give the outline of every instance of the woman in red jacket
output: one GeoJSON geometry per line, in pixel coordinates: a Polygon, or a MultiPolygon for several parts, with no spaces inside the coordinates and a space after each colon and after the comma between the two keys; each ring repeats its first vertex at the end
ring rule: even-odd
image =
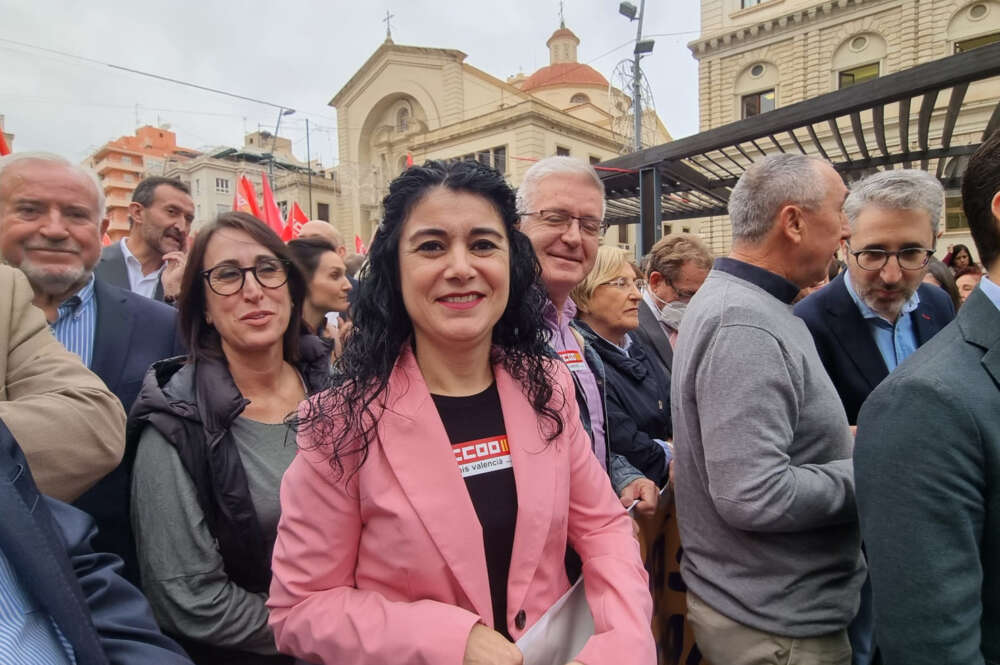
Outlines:
{"type": "Polygon", "coordinates": [[[513,193],[498,173],[473,162],[431,163],[409,169],[391,184],[383,219],[373,241],[354,316],[355,329],[338,364],[336,386],[300,407],[299,455],[285,476],[281,489],[282,515],[274,557],[269,607],[279,649],[309,662],[337,664],[517,665],[523,657],[515,643],[569,587],[564,560],[568,544],[579,553],[595,631],[577,658],[586,664],[655,664],[655,649],[649,627],[651,600],[630,522],[610,488],[583,429],[568,372],[548,355],[541,312],[544,298],[530,241],[518,231],[513,193]]]}

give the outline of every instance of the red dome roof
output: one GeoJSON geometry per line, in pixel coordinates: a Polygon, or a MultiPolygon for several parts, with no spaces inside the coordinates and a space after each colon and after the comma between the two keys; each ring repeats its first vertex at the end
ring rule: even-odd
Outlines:
{"type": "Polygon", "coordinates": [[[520,89],[524,91],[553,86],[590,85],[608,86],[608,81],[597,71],[588,65],[579,63],[558,63],[541,68],[525,80],[520,89]]]}

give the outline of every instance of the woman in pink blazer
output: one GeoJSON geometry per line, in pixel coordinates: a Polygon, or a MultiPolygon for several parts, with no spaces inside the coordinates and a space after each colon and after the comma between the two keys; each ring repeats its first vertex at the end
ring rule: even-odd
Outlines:
{"type": "Polygon", "coordinates": [[[523,658],[515,643],[569,587],[565,566],[567,544],[580,555],[587,598],[596,631],[572,663],[653,665],[657,659],[650,630],[651,598],[630,521],[615,496],[582,428],[568,371],[549,358],[541,315],[544,299],[530,242],[518,231],[514,195],[498,173],[473,162],[431,163],[409,169],[393,182],[384,203],[385,216],[373,241],[354,314],[355,329],[338,364],[341,374],[334,387],[300,406],[299,454],[284,477],[281,490],[282,513],[273,560],[269,606],[278,649],[310,662],[343,665],[519,665],[523,658]]]}

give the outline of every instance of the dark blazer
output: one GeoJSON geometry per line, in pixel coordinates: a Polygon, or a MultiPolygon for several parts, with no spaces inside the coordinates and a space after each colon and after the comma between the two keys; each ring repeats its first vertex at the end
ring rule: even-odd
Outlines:
{"type": "Polygon", "coordinates": [[[1000,312],[978,287],[963,305],[954,322],[919,349],[874,390],[861,410],[854,456],[857,501],[873,587],[876,635],[885,665],[967,665],[1000,662],[1000,312]]]}
{"type": "Polygon", "coordinates": [[[117,574],[121,562],[112,555],[93,552],[90,542],[95,532],[92,520],[85,514],[65,504],[41,495],[35,484],[22,451],[5,425],[0,421],[0,512],[0,549],[9,562],[18,580],[40,609],[50,615],[73,648],[78,665],[192,665],[179,646],[160,633],[146,600],[139,591],[117,574]]]}
{"type": "MultiPolygon", "coordinates": [[[[841,272],[830,284],[807,297],[794,307],[794,313],[804,320],[813,337],[820,357],[841,399],[851,425],[855,425],[861,406],[870,393],[888,374],[888,369],[875,342],[870,328],[848,291],[841,272]]],[[[920,304],[910,315],[919,348],[954,318],[954,308],[945,290],[933,285],[922,283],[918,289],[920,304]]]]}
{"type": "Polygon", "coordinates": [[[644,344],[646,349],[655,351],[655,356],[666,372],[668,385],[672,372],[673,350],[668,337],[664,331],[656,313],[651,310],[643,299],[638,305],[639,326],[629,334],[644,344]]]}
{"type": "MultiPolygon", "coordinates": [[[[119,242],[113,242],[112,244],[103,248],[100,259],[95,268],[95,274],[99,280],[122,289],[131,290],[131,287],[124,255],[119,242]]],[[[153,297],[156,301],[162,301],[164,297],[162,281],[158,281],[153,297]]]]}
{"type": "MultiPolygon", "coordinates": [[[[172,307],[149,299],[127,290],[108,285],[99,278],[95,282],[95,297],[97,305],[97,316],[91,370],[100,377],[122,403],[125,411],[129,411],[139,392],[146,372],[154,362],[185,353],[177,331],[177,313],[172,307]]],[[[134,584],[139,582],[137,565],[131,533],[129,505],[132,466],[136,451],[126,448],[123,459],[119,466],[76,500],[73,505],[89,513],[96,520],[99,530],[93,544],[97,550],[117,554],[125,563],[123,575],[134,584]]]]}

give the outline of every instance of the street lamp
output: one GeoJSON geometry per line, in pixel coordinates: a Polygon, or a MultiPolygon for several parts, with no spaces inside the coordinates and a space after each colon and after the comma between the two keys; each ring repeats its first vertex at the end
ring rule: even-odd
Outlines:
{"type": "Polygon", "coordinates": [[[634,135],[634,150],[638,151],[642,149],[641,136],[641,77],[640,60],[643,55],[653,52],[654,40],[642,40],[642,25],[644,14],[645,0],[641,0],[638,10],[634,4],[624,1],[619,4],[619,13],[630,20],[638,22],[634,51],[633,72],[633,91],[634,135]]]}
{"type": "Polygon", "coordinates": [[[272,145],[269,163],[269,177],[271,188],[274,191],[275,185],[273,171],[275,147],[281,120],[282,117],[291,115],[297,112],[293,109],[287,108],[281,108],[278,115],[274,134],[272,137],[272,145]]]}

